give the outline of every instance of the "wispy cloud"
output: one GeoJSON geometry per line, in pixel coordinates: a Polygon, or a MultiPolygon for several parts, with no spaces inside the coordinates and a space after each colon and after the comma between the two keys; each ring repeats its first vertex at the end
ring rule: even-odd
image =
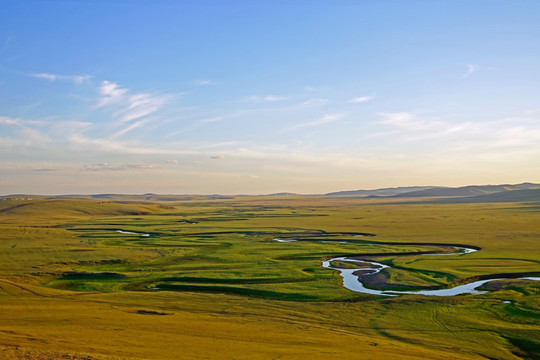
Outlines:
{"type": "Polygon", "coordinates": [[[246,96],[245,99],[250,101],[259,102],[273,102],[286,100],[289,98],[287,97],[271,95],[263,96],[252,95],[250,96],[246,96]]]}
{"type": "Polygon", "coordinates": [[[51,81],[66,81],[71,82],[75,84],[80,84],[93,78],[93,76],[87,74],[81,75],[64,75],[48,73],[33,73],[35,74],[30,74],[30,76],[51,81]]]}
{"type": "Polygon", "coordinates": [[[103,81],[100,88],[100,92],[102,96],[99,103],[96,107],[101,107],[112,104],[118,103],[125,100],[124,96],[128,91],[128,89],[120,88],[118,84],[111,82],[107,81],[103,81]]]}
{"type": "Polygon", "coordinates": [[[96,138],[90,138],[82,134],[71,134],[68,138],[69,146],[75,150],[90,150],[96,152],[108,152],[112,153],[135,154],[143,155],[144,154],[149,155],[166,153],[163,150],[132,145],[108,139],[96,138]]]}
{"type": "Polygon", "coordinates": [[[52,142],[52,140],[48,135],[41,132],[36,129],[31,128],[27,127],[23,127],[20,131],[28,144],[35,145],[43,145],[43,144],[52,142]]]}
{"type": "Polygon", "coordinates": [[[384,135],[392,136],[395,148],[400,142],[404,144],[406,151],[419,156],[416,151],[425,150],[427,146],[431,155],[436,155],[451,159],[461,159],[465,161],[483,159],[500,162],[514,160],[534,154],[540,155],[540,151],[537,145],[540,141],[540,130],[537,125],[539,119],[531,118],[508,118],[497,120],[478,122],[456,122],[446,121],[434,116],[429,116],[407,112],[381,114],[386,118],[379,123],[386,125],[391,125],[394,130],[384,135]]]}
{"type": "Polygon", "coordinates": [[[200,123],[210,123],[220,121],[226,118],[223,116],[216,116],[214,117],[207,118],[200,120],[200,123]]]}
{"type": "Polygon", "coordinates": [[[330,123],[335,122],[339,120],[345,116],[344,114],[326,114],[321,118],[313,121],[305,122],[297,124],[294,125],[284,129],[283,131],[291,131],[296,130],[301,128],[305,128],[318,126],[330,123]]]}
{"type": "Polygon", "coordinates": [[[473,74],[473,73],[477,71],[481,68],[480,65],[476,64],[467,64],[467,71],[462,77],[462,78],[466,78],[473,74]]]}
{"type": "Polygon", "coordinates": [[[311,98],[299,104],[300,107],[323,106],[329,103],[329,100],[324,98],[311,98]]]}
{"type": "Polygon", "coordinates": [[[107,163],[96,164],[84,165],[84,171],[90,171],[94,172],[101,171],[123,171],[146,170],[159,169],[164,167],[166,164],[141,163],[127,163],[129,164],[117,163],[113,164],[107,163]]]}
{"type": "Polygon", "coordinates": [[[0,126],[3,125],[8,126],[13,128],[15,137],[7,141],[3,139],[4,145],[8,144],[11,147],[21,146],[40,147],[44,146],[52,141],[51,137],[39,130],[34,126],[30,125],[31,122],[9,117],[0,116],[0,126]]]}
{"type": "Polygon", "coordinates": [[[171,100],[172,96],[168,94],[160,94],[140,93],[130,94],[129,89],[120,87],[119,85],[113,82],[103,81],[100,87],[101,98],[97,106],[99,108],[116,105],[121,109],[117,113],[121,124],[145,117],[158,111],[167,103],[171,100]]]}
{"type": "Polygon", "coordinates": [[[315,92],[319,91],[332,90],[327,86],[320,86],[305,85],[304,87],[304,91],[307,92],[315,92]]]}
{"type": "Polygon", "coordinates": [[[115,139],[124,135],[130,131],[140,127],[146,122],[142,121],[137,121],[118,131],[111,136],[110,139],[115,139]]]}
{"type": "Polygon", "coordinates": [[[67,137],[68,143],[68,149],[76,151],[90,151],[95,154],[102,153],[122,154],[131,155],[165,155],[169,156],[174,155],[179,155],[194,154],[195,152],[190,149],[184,150],[180,148],[167,147],[172,144],[163,144],[163,146],[142,144],[138,142],[128,142],[115,139],[105,138],[90,138],[84,134],[74,133],[67,137]]]}
{"type": "Polygon", "coordinates": [[[147,94],[142,93],[133,95],[128,98],[128,105],[121,119],[122,122],[127,122],[147,116],[158,111],[170,98],[168,95],[162,96],[158,96],[147,94]]]}
{"type": "Polygon", "coordinates": [[[20,120],[8,117],[2,116],[0,116],[0,125],[4,125],[13,126],[18,125],[20,124],[20,120]]]}
{"type": "Polygon", "coordinates": [[[216,84],[215,81],[208,79],[196,79],[198,80],[194,80],[193,83],[194,84],[198,86],[203,86],[214,85],[216,84]]]}
{"type": "Polygon", "coordinates": [[[442,122],[436,118],[423,118],[409,112],[400,112],[398,113],[382,113],[384,119],[380,123],[393,126],[400,128],[411,130],[426,130],[434,128],[436,126],[441,124],[442,122]]]}
{"type": "Polygon", "coordinates": [[[366,102],[373,100],[376,97],[374,96],[362,96],[360,97],[356,97],[350,100],[349,103],[354,103],[354,104],[366,102]]]}
{"type": "MultiPolygon", "coordinates": [[[[226,141],[224,142],[220,142],[207,144],[201,145],[194,147],[194,149],[199,150],[211,149],[222,148],[226,148],[235,147],[241,144],[237,141],[226,141]]],[[[211,150],[214,152],[218,152],[218,150],[211,150]]]]}

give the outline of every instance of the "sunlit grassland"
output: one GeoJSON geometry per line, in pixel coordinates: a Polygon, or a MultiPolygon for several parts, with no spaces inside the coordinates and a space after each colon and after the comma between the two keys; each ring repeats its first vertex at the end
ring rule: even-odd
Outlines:
{"type": "Polygon", "coordinates": [[[86,200],[1,201],[0,207],[0,342],[6,355],[23,357],[27,352],[74,353],[100,358],[182,358],[297,359],[331,357],[366,358],[483,358],[502,359],[533,358],[539,355],[540,298],[538,281],[506,280],[485,285],[494,291],[483,295],[442,298],[409,295],[393,298],[356,293],[343,288],[339,273],[321,267],[321,260],[338,255],[361,254],[393,266],[384,270],[390,284],[404,287],[443,286],[477,276],[507,273],[540,273],[540,212],[526,203],[453,204],[421,203],[401,204],[386,200],[309,197],[247,197],[221,200],[196,200],[172,203],[109,202],[86,200]],[[476,253],[436,256],[419,254],[442,249],[438,244],[471,245],[482,249],[476,253]],[[302,241],[279,243],[276,238],[294,238],[302,241]],[[360,232],[377,236],[356,236],[360,232]],[[392,255],[407,252],[417,255],[392,255]],[[120,233],[117,229],[138,234],[120,233]]]}

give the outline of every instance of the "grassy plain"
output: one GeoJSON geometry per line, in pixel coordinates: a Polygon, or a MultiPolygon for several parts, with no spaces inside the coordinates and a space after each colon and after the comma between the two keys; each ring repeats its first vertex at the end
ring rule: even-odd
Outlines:
{"type": "Polygon", "coordinates": [[[488,283],[491,292],[476,296],[434,297],[408,295],[392,298],[356,293],[343,288],[338,272],[322,268],[320,260],[334,256],[360,254],[393,266],[385,271],[387,284],[407,288],[446,286],[480,276],[505,273],[540,274],[540,211],[537,203],[437,203],[432,201],[403,203],[387,200],[290,196],[286,197],[241,197],[230,199],[191,199],[175,202],[100,201],[83,199],[0,201],[0,358],[149,359],[299,359],[338,358],[361,359],[531,359],[540,358],[540,282],[514,279],[488,283]],[[482,249],[476,253],[427,257],[419,253],[442,250],[437,244],[471,245],[482,249]],[[278,243],[276,238],[306,240],[278,243]],[[355,236],[358,232],[377,236],[355,236]]]}

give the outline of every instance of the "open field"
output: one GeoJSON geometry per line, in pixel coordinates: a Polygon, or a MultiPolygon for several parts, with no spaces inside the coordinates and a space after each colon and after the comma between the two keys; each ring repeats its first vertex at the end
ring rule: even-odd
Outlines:
{"type": "Polygon", "coordinates": [[[184,201],[150,202],[80,199],[59,199],[13,200],[0,203],[0,358],[149,359],[296,359],[319,358],[380,359],[391,357],[402,359],[531,359],[540,358],[540,281],[510,279],[484,284],[485,295],[444,297],[413,295],[390,297],[356,293],[344,288],[338,272],[321,267],[321,261],[335,256],[359,256],[391,265],[381,272],[382,281],[373,282],[374,287],[407,289],[444,288],[480,277],[501,274],[531,276],[540,274],[540,207],[538,203],[445,203],[427,199],[402,203],[397,200],[291,196],[287,197],[242,197],[227,199],[188,198],[184,201]],[[434,256],[424,254],[450,251],[451,245],[480,248],[475,253],[434,256]]]}

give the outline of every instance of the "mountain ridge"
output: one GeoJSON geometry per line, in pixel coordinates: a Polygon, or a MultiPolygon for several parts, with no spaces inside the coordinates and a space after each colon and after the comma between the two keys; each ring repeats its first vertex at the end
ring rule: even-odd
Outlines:
{"type": "MultiPolygon", "coordinates": [[[[517,191],[526,190],[540,190],[540,184],[528,182],[517,184],[483,185],[470,185],[458,187],[424,186],[415,186],[383,188],[367,190],[349,190],[326,193],[327,194],[309,194],[309,196],[342,197],[379,198],[416,198],[439,197],[455,198],[464,197],[479,197],[494,194],[512,193],[517,191]]],[[[111,193],[82,195],[83,194],[47,195],[15,194],[9,195],[0,195],[0,200],[20,200],[41,199],[90,199],[106,201],[116,200],[114,201],[179,201],[221,199],[231,199],[236,197],[253,196],[268,196],[277,197],[298,196],[303,194],[287,192],[282,192],[278,193],[254,195],[224,195],[216,194],[208,195],[186,194],[156,194],[152,193],[138,194],[115,194],[111,193]]],[[[507,196],[500,195],[500,199],[507,196]]],[[[525,194],[527,192],[522,192],[521,195],[525,194]]]]}
{"type": "Polygon", "coordinates": [[[425,197],[461,197],[485,195],[508,191],[529,190],[540,189],[540,184],[528,182],[517,184],[485,185],[470,185],[458,187],[424,186],[400,187],[369,190],[357,190],[333,192],[325,194],[325,196],[350,196],[373,197],[398,198],[425,197]]]}

